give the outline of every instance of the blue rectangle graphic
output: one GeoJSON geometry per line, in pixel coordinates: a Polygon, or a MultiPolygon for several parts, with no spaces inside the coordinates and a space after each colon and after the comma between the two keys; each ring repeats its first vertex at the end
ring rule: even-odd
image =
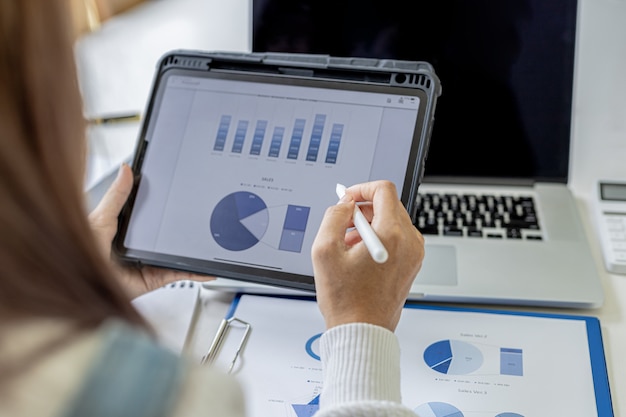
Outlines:
{"type": "Polygon", "coordinates": [[[230,124],[231,120],[231,115],[222,115],[219,123],[216,137],[213,150],[218,151],[223,151],[227,137],[230,124]]]}
{"type": "Polygon", "coordinates": [[[304,131],[305,123],[305,119],[295,119],[294,126],[289,146],[287,158],[290,159],[297,159],[304,131]]]}
{"type": "Polygon", "coordinates": [[[319,149],[321,142],[326,116],[322,114],[317,114],[315,117],[308,148],[306,158],[307,161],[311,161],[313,162],[317,160],[319,149]]]}
{"type": "Polygon", "coordinates": [[[339,148],[343,132],[344,124],[333,124],[326,156],[325,163],[336,164],[338,155],[339,151],[339,148]]]}
{"type": "Polygon", "coordinates": [[[249,122],[246,120],[242,120],[238,122],[238,123],[233,144],[231,151],[234,153],[241,153],[242,151],[249,122]]]}
{"type": "Polygon", "coordinates": [[[310,211],[310,207],[292,205],[288,205],[287,211],[284,222],[279,245],[280,250],[295,252],[299,252],[301,251],[309,215],[310,211]]]}
{"type": "Polygon", "coordinates": [[[522,349],[504,348],[500,348],[500,372],[504,375],[523,376],[523,364],[522,349]]]}
{"type": "Polygon", "coordinates": [[[250,155],[259,155],[262,147],[266,129],[267,125],[267,120],[258,120],[255,129],[250,150],[250,155]]]}
{"type": "Polygon", "coordinates": [[[268,155],[270,157],[278,157],[280,152],[281,147],[285,128],[276,126],[274,130],[270,144],[268,155]]]}

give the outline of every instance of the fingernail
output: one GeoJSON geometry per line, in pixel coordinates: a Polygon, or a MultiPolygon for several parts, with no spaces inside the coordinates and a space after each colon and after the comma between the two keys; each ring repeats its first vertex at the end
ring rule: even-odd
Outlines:
{"type": "Polygon", "coordinates": [[[123,162],[118,169],[117,178],[120,178],[122,174],[124,168],[127,164],[124,162],[123,162]]]}
{"type": "Polygon", "coordinates": [[[349,194],[345,194],[339,199],[338,204],[343,204],[352,202],[353,200],[352,196],[348,195],[349,194]]]}

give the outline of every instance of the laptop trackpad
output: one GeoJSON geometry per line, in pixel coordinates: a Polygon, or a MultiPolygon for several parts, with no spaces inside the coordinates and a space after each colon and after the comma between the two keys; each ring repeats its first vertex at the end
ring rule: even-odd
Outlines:
{"type": "Polygon", "coordinates": [[[457,268],[456,251],[455,247],[448,245],[426,245],[425,250],[425,257],[421,269],[413,283],[417,284],[450,285],[457,285],[457,268]]]}

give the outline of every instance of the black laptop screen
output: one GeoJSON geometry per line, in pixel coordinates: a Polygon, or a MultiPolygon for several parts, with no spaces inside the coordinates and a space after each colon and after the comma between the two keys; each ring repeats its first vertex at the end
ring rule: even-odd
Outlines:
{"type": "Polygon", "coordinates": [[[439,100],[424,180],[453,177],[534,179],[566,183],[568,175],[577,8],[576,0],[451,1],[424,1],[412,4],[411,11],[406,2],[361,0],[332,1],[326,0],[253,0],[253,52],[295,52],[426,61],[432,63],[441,81],[443,93],[439,100]]]}

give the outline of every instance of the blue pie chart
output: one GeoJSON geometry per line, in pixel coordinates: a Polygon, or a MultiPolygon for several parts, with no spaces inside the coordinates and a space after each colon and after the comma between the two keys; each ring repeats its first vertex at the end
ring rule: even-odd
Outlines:
{"type": "Polygon", "coordinates": [[[259,196],[251,192],[239,191],[226,196],[218,202],[211,215],[210,222],[210,229],[212,236],[218,245],[225,249],[233,251],[241,251],[251,248],[259,242],[267,231],[269,220],[269,212],[266,204],[259,196]]]}
{"type": "Polygon", "coordinates": [[[322,335],[322,332],[311,337],[306,343],[306,344],[305,348],[308,355],[315,359],[319,361],[321,359],[318,352],[319,352],[319,340],[322,335]]]}
{"type": "Polygon", "coordinates": [[[483,362],[483,356],[480,350],[472,344],[457,340],[441,340],[432,344],[425,349],[423,356],[425,363],[432,369],[440,373],[452,375],[463,375],[471,373],[479,369],[483,362]]]}

